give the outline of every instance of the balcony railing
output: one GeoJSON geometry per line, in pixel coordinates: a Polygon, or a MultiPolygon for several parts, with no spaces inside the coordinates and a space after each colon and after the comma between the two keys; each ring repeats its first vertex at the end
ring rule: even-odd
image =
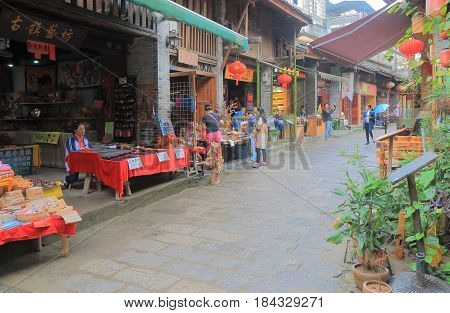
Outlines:
{"type": "Polygon", "coordinates": [[[76,7],[82,8],[102,15],[120,19],[121,20],[140,27],[155,30],[156,28],[155,20],[150,10],[126,0],[65,0],[64,2],[76,7]]]}
{"type": "Polygon", "coordinates": [[[214,35],[203,30],[198,29],[195,27],[187,25],[183,23],[178,23],[178,33],[181,38],[179,46],[186,49],[193,51],[197,53],[212,57],[217,57],[217,37],[214,35]]]}

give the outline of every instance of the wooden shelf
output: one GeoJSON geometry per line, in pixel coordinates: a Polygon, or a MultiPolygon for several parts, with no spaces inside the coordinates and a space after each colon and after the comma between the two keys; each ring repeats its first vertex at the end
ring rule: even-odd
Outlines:
{"type": "Polygon", "coordinates": [[[16,122],[25,121],[30,121],[49,120],[96,120],[96,118],[77,117],[73,118],[66,118],[60,117],[62,118],[28,118],[10,119],[0,119],[0,121],[18,121],[16,122]]]}
{"type": "Polygon", "coordinates": [[[75,102],[43,102],[29,103],[23,102],[25,103],[19,103],[19,105],[46,105],[63,104],[75,104],[75,102]]]}

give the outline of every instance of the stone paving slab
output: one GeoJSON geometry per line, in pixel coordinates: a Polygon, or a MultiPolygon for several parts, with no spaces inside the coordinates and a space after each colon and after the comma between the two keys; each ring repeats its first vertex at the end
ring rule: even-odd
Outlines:
{"type": "MultiPolygon", "coordinates": [[[[363,133],[352,133],[346,136],[329,140],[303,143],[303,150],[312,168],[302,169],[294,152],[278,149],[269,154],[269,162],[280,165],[275,168],[252,169],[244,166],[227,170],[220,186],[200,186],[184,190],[162,200],[126,212],[112,220],[82,231],[69,240],[71,254],[67,259],[59,256],[59,242],[43,248],[42,252],[4,260],[0,269],[0,290],[11,292],[18,290],[34,292],[340,292],[354,291],[349,266],[343,263],[345,247],[328,244],[325,240],[333,231],[331,224],[334,219],[329,213],[337,208],[340,198],[329,192],[344,180],[346,171],[355,172],[339,154],[341,150],[351,153],[356,151],[356,145],[365,142],[363,133]]],[[[376,164],[375,145],[360,146],[360,150],[368,162],[376,164]]]]}

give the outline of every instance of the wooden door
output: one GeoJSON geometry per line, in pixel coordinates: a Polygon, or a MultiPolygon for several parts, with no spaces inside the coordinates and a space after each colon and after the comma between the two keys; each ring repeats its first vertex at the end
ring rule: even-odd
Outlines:
{"type": "Polygon", "coordinates": [[[196,121],[199,122],[201,121],[205,113],[205,105],[209,103],[213,106],[214,111],[217,111],[216,90],[216,78],[214,77],[196,76],[196,106],[197,104],[196,113],[196,121]]]}

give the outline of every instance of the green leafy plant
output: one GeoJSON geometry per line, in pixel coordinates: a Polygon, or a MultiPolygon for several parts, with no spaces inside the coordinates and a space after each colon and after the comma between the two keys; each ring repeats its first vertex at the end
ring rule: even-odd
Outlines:
{"type": "Polygon", "coordinates": [[[380,178],[377,172],[368,170],[363,161],[360,154],[358,152],[349,159],[349,164],[358,167],[359,179],[357,180],[351,177],[349,173],[346,174],[345,191],[338,189],[333,190],[335,194],[346,197],[345,201],[339,206],[339,210],[333,213],[339,217],[334,226],[337,232],[328,238],[327,241],[334,244],[340,244],[345,239],[352,239],[356,241],[357,253],[357,257],[366,269],[371,270],[380,265],[380,254],[388,243],[388,239],[394,235],[397,227],[397,222],[399,207],[397,200],[398,195],[396,191],[392,189],[388,181],[380,178]]]}

